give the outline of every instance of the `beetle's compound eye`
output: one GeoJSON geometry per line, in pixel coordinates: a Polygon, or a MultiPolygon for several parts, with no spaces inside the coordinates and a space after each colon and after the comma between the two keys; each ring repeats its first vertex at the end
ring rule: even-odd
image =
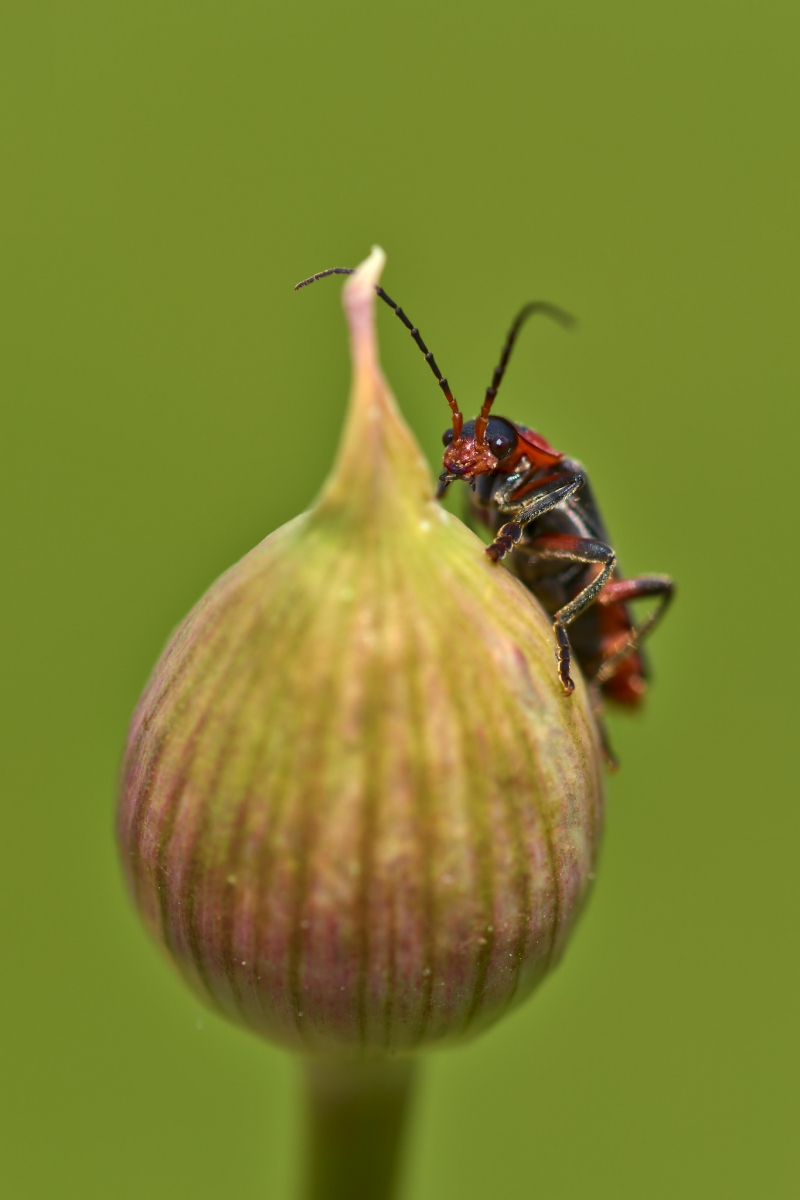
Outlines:
{"type": "Polygon", "coordinates": [[[490,417],[486,432],[486,443],[493,456],[499,461],[507,457],[517,444],[517,434],[513,425],[505,419],[497,417],[490,417]]]}
{"type": "Polygon", "coordinates": [[[449,446],[453,442],[454,433],[452,428],[448,428],[442,435],[442,442],[445,447],[449,446]]]}
{"type": "Polygon", "coordinates": [[[511,448],[511,440],[505,436],[501,435],[490,439],[489,444],[492,453],[498,460],[502,460],[509,452],[511,448]]]}

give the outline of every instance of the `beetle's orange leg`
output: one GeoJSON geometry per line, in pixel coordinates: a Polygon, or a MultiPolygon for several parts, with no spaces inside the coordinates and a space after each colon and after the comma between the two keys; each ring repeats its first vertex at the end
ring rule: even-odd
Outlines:
{"type": "Polygon", "coordinates": [[[603,589],[595,601],[603,607],[651,596],[661,597],[661,603],[638,625],[632,627],[627,641],[603,661],[595,677],[597,683],[602,684],[612,678],[621,662],[636,649],[662,618],[674,594],[675,589],[672,579],[665,575],[645,575],[631,579],[611,581],[603,589]]]}

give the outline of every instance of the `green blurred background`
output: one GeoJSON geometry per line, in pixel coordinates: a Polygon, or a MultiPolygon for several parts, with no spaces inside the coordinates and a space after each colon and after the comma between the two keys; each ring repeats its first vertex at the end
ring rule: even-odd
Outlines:
{"type": "MultiPolygon", "coordinates": [[[[468,412],[477,406],[516,307],[545,296],[580,315],[575,337],[543,323],[525,332],[498,406],[587,463],[627,571],[669,571],[679,582],[679,601],[652,643],[656,682],[645,716],[611,724],[623,768],[609,783],[607,832],[595,896],[560,969],[525,1007],[473,1045],[429,1058],[408,1171],[408,1200],[798,1196],[798,792],[794,780],[797,561],[792,481],[798,429],[798,6],[786,3],[430,3],[89,2],[16,3],[0,16],[0,110],[4,127],[2,202],[2,774],[3,1100],[0,1193],[9,1200],[111,1200],[287,1196],[301,1135],[294,1062],[203,1011],[146,942],[121,887],[111,829],[115,778],[129,714],[168,632],[222,569],[311,500],[332,458],[347,393],[348,365],[337,281],[295,296],[291,285],[314,270],[359,262],[376,240],[389,252],[385,287],[413,315],[468,412]]],[[[416,350],[388,311],[379,314],[386,372],[433,462],[448,412],[416,350]]]]}

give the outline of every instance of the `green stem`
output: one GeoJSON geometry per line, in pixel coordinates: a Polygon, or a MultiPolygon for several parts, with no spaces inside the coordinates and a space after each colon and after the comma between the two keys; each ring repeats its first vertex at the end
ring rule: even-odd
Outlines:
{"type": "Polygon", "coordinates": [[[415,1060],[404,1058],[365,1062],[311,1061],[306,1062],[306,1088],[308,1115],[308,1138],[305,1200],[391,1200],[396,1194],[402,1147],[416,1065],[415,1060]]]}

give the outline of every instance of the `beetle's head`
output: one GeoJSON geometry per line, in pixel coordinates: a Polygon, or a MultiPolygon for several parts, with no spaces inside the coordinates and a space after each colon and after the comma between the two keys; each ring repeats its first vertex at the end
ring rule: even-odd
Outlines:
{"type": "Polygon", "coordinates": [[[445,449],[443,460],[444,471],[441,477],[442,483],[460,479],[470,481],[479,475],[501,470],[503,462],[513,456],[513,451],[517,448],[518,438],[516,430],[511,423],[499,417],[479,418],[465,423],[457,434],[453,427],[445,431],[442,438],[445,449]]]}
{"type": "Polygon", "coordinates": [[[512,326],[478,416],[475,420],[464,423],[463,417],[446,381],[434,367],[435,372],[453,414],[452,428],[442,437],[446,448],[443,461],[444,469],[439,481],[438,496],[442,496],[450,483],[458,479],[473,482],[476,477],[497,471],[511,473],[525,454],[538,466],[540,456],[546,466],[561,460],[562,456],[542,439],[526,430],[522,439],[513,423],[489,414],[504,375],[515,340],[524,321],[533,314],[542,313],[569,329],[575,320],[562,310],[546,302],[532,302],[521,309],[512,326]]]}

